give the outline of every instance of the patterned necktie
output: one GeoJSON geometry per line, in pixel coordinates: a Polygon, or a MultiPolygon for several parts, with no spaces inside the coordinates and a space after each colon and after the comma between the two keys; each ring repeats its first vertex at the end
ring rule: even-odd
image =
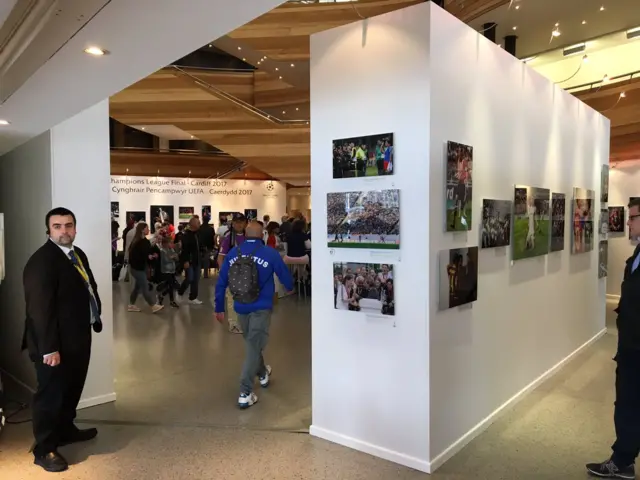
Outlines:
{"type": "Polygon", "coordinates": [[[78,260],[78,258],[72,249],[68,254],[68,255],[72,263],[78,271],[82,277],[89,291],[90,295],[90,305],[92,316],[91,320],[91,324],[94,324],[100,318],[98,306],[92,289],[89,283],[88,279],[88,275],[78,260]]]}

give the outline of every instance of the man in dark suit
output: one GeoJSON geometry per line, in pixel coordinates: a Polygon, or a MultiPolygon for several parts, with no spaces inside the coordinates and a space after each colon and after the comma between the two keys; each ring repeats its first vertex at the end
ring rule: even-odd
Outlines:
{"type": "MultiPolygon", "coordinates": [[[[626,262],[619,303],[617,308],[618,348],[614,359],[617,363],[615,388],[616,396],[614,407],[614,421],[616,433],[616,440],[612,447],[613,454],[606,462],[587,464],[587,470],[594,476],[608,478],[635,479],[635,461],[640,451],[640,249],[639,244],[633,254],[626,262]]],[[[633,198],[629,204],[629,213],[628,222],[630,237],[636,240],[640,239],[640,199],[633,198]]]]}
{"type": "Polygon", "coordinates": [[[79,430],[73,423],[76,416],[76,409],[85,384],[91,353],[91,329],[98,333],[102,330],[101,305],[95,280],[84,252],[73,245],[76,235],[76,218],[72,212],[64,208],[56,208],[47,213],[45,221],[49,240],[31,256],[24,269],[23,277],[26,305],[26,322],[23,344],[35,366],[38,386],[32,402],[33,430],[35,438],[34,463],[51,472],[65,471],[69,465],[56,449],[61,446],[92,439],[98,434],[96,429],[79,430]]]}

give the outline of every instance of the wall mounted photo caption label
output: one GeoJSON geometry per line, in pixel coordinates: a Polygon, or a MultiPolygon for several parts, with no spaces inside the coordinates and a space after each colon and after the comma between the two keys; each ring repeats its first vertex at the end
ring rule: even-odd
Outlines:
{"type": "MultiPolygon", "coordinates": [[[[238,181],[230,182],[226,180],[219,180],[168,178],[124,177],[115,177],[111,176],[111,191],[119,195],[146,194],[189,195],[211,195],[234,196],[253,195],[253,189],[251,185],[246,188],[237,188],[238,181]]],[[[269,192],[269,183],[264,188],[269,192]]],[[[270,195],[265,193],[266,196],[275,196],[275,193],[270,195]]],[[[271,191],[275,190],[275,186],[272,185],[271,191]]]]}

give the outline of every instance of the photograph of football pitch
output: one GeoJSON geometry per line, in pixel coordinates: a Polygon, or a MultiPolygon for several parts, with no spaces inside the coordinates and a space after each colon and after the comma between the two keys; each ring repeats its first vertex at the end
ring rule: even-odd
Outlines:
{"type": "Polygon", "coordinates": [[[513,261],[548,254],[550,247],[550,190],[546,189],[527,186],[515,186],[514,205],[513,242],[513,261]]]}
{"type": "Polygon", "coordinates": [[[450,141],[447,144],[446,175],[445,195],[446,215],[446,231],[466,231],[471,230],[472,224],[473,147],[450,141]]]}

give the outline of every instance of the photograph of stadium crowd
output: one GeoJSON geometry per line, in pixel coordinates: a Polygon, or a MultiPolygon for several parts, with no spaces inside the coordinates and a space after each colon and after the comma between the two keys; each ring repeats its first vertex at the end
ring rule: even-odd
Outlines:
{"type": "Polygon", "coordinates": [[[385,315],[395,315],[394,289],[393,278],[393,265],[343,262],[336,262],[333,266],[334,294],[334,309],[385,315]]]}
{"type": "Polygon", "coordinates": [[[573,217],[572,240],[572,253],[577,254],[592,251],[594,247],[594,211],[593,213],[595,192],[592,190],[574,187],[573,196],[573,217]]]}
{"type": "Polygon", "coordinates": [[[364,191],[333,193],[327,194],[328,247],[337,248],[400,249],[400,229],[399,189],[386,190],[364,191]]]}
{"type": "Polygon", "coordinates": [[[468,248],[460,248],[440,251],[439,266],[439,309],[444,310],[473,302],[477,300],[478,267],[478,247],[472,247],[468,248]]]}
{"type": "Polygon", "coordinates": [[[473,147],[449,141],[447,145],[446,180],[446,188],[445,192],[446,198],[446,231],[464,231],[471,230],[472,222],[472,181],[473,159],[473,147]]]}
{"type": "Polygon", "coordinates": [[[609,233],[624,233],[625,229],[625,208],[622,206],[614,206],[608,208],[609,220],[609,224],[608,229],[609,233]]]}
{"type": "Polygon", "coordinates": [[[609,165],[602,165],[601,176],[601,197],[600,199],[602,203],[608,203],[609,177],[609,165]]]}
{"type": "Polygon", "coordinates": [[[608,240],[601,240],[599,243],[599,259],[598,278],[603,278],[607,276],[608,270],[608,240]]]}
{"type": "Polygon", "coordinates": [[[552,200],[551,205],[552,211],[551,216],[552,220],[551,231],[551,238],[550,251],[553,252],[565,250],[565,225],[566,203],[565,194],[561,193],[552,193],[552,200]]]}
{"type": "Polygon", "coordinates": [[[519,260],[549,253],[550,239],[550,189],[516,185],[514,198],[513,253],[513,260],[519,260]]]}
{"type": "Polygon", "coordinates": [[[483,199],[481,239],[481,248],[487,248],[502,247],[510,244],[511,232],[511,216],[512,202],[507,200],[497,200],[483,199]]]}
{"type": "Polygon", "coordinates": [[[333,142],[333,178],[347,178],[389,175],[393,174],[394,164],[394,154],[393,133],[366,136],[335,140],[333,142]]]}

